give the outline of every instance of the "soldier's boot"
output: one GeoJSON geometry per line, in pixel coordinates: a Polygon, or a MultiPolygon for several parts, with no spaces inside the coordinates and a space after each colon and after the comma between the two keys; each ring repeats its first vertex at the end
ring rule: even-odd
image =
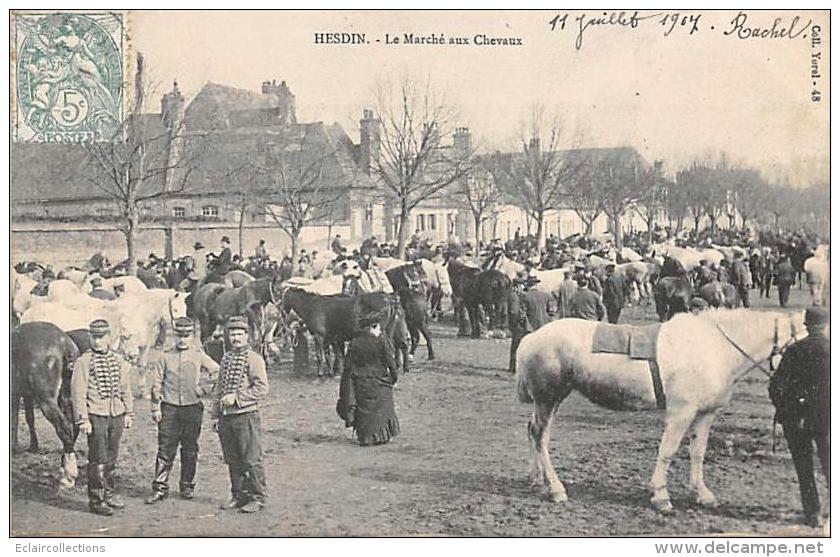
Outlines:
{"type": "Polygon", "coordinates": [[[105,503],[105,465],[99,464],[88,463],[88,486],[89,508],[93,513],[105,516],[109,516],[113,514],[113,509],[105,503]]]}
{"type": "Polygon", "coordinates": [[[168,494],[168,479],[172,464],[162,457],[158,456],[155,465],[155,474],[152,484],[153,494],[145,500],[145,504],[154,504],[166,498],[168,494]]]}
{"type": "Polygon", "coordinates": [[[115,462],[110,462],[105,465],[104,472],[105,481],[104,490],[104,501],[106,505],[113,509],[122,510],[125,506],[125,505],[121,497],[115,494],[115,462]]]}
{"type": "Polygon", "coordinates": [[[223,510],[228,510],[237,509],[243,506],[247,501],[243,490],[244,476],[243,471],[237,466],[228,464],[231,487],[231,499],[219,507],[223,510]]]}
{"type": "Polygon", "coordinates": [[[181,453],[180,478],[179,486],[181,499],[191,499],[194,497],[196,469],[197,465],[198,453],[194,451],[184,451],[182,448],[181,453]]]}

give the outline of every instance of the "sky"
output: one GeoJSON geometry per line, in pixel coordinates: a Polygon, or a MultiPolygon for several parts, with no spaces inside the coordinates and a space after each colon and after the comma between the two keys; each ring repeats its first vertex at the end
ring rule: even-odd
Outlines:
{"type": "Polygon", "coordinates": [[[632,25],[588,25],[582,34],[581,48],[575,48],[580,24],[595,18],[610,19],[610,12],[571,12],[431,11],[232,12],[228,11],[130,12],[127,24],[131,49],[144,53],[149,77],[159,97],[176,80],[189,101],[207,81],[258,91],[263,80],[286,80],[296,97],[298,121],[339,122],[353,138],[358,137],[358,121],[364,108],[373,107],[376,84],[404,76],[429,81],[458,115],[452,126],[469,126],[478,145],[488,150],[517,148],[526,132],[529,115],[537,105],[564,122],[566,146],[601,147],[632,145],[649,161],[663,159],[671,172],[696,160],[715,160],[724,151],[731,162],[759,167],[768,178],[799,186],[828,181],[829,131],[829,25],[827,12],[756,12],[720,11],[680,13],[669,35],[671,12],[641,11],[639,17],[659,15],[632,23],[629,11],[621,21],[632,25]],[[402,39],[407,34],[467,38],[468,45],[386,44],[386,35],[402,39]],[[363,33],[367,42],[359,45],[315,44],[315,33],[363,33]],[[740,31],[771,29],[777,17],[776,31],[793,27],[796,37],[737,38],[740,31]],[[474,36],[521,38],[522,46],[482,46],[474,44],[474,36]],[[551,29],[550,20],[566,15],[565,26],[551,29]],[[812,76],[812,57],[819,53],[817,77],[812,76]],[[822,44],[811,44],[816,24],[822,44]],[[820,102],[812,101],[812,90],[820,90],[820,102]]]}

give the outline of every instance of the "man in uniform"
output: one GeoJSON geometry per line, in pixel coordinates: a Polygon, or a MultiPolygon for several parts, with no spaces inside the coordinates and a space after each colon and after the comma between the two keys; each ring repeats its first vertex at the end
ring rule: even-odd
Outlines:
{"type": "Polygon", "coordinates": [[[516,370],[516,352],[521,341],[526,335],[536,330],[552,320],[554,299],[549,293],[537,290],[533,290],[533,286],[541,282],[538,278],[531,276],[525,276],[519,275],[513,282],[513,286],[508,302],[508,316],[512,337],[510,350],[509,371],[514,374],[516,370]]]}
{"type": "Polygon", "coordinates": [[[89,295],[94,298],[101,300],[111,301],[116,299],[116,296],[112,293],[108,291],[103,288],[103,280],[99,277],[94,277],[91,281],[92,290],[89,295]]]}
{"type": "Polygon", "coordinates": [[[242,512],[251,513],[259,511],[264,505],[267,497],[265,475],[262,465],[261,432],[259,402],[269,394],[265,363],[262,357],[249,348],[249,325],[247,319],[241,316],[231,316],[226,323],[226,333],[231,350],[223,356],[212,409],[213,429],[218,432],[225,462],[228,464],[232,498],[222,509],[238,509],[242,512]]]}
{"type": "Polygon", "coordinates": [[[91,349],[83,354],[76,360],[71,381],[71,396],[75,421],[80,431],[88,436],[88,493],[90,510],[96,514],[108,516],[113,515],[113,509],[122,509],[125,505],[115,494],[115,481],[114,474],[122,432],[132,426],[134,413],[128,363],[110,349],[110,324],[103,319],[96,319],[89,326],[91,349]]]}
{"type": "Polygon", "coordinates": [[[615,265],[611,263],[606,265],[606,277],[603,283],[603,302],[606,308],[608,322],[616,325],[625,302],[625,297],[629,290],[625,276],[615,272],[615,265]]]}
{"type": "Polygon", "coordinates": [[[204,406],[199,397],[210,394],[209,379],[218,373],[219,365],[202,351],[193,348],[194,323],[190,318],[180,317],[174,321],[174,331],[177,337],[174,349],[164,352],[154,366],[154,379],[151,391],[151,407],[152,419],[158,426],[158,449],[152,486],[153,494],[146,500],[146,504],[153,504],[166,498],[168,494],[168,479],[179,443],[181,447],[180,494],[183,499],[193,499],[195,485],[194,481],[198,455],[198,441],[201,431],[204,406]],[[203,382],[201,370],[205,370],[205,377],[203,382]]]}
{"type": "Polygon", "coordinates": [[[749,269],[740,252],[734,254],[734,261],[731,273],[733,283],[737,290],[740,299],[744,308],[750,308],[749,291],[752,286],[752,277],[749,269]]]}
{"type": "Polygon", "coordinates": [[[782,426],[793,460],[798,479],[806,523],[813,526],[819,526],[821,522],[819,498],[813,468],[813,443],[817,445],[817,453],[826,482],[830,483],[829,476],[830,378],[830,344],[825,330],[829,321],[829,314],[824,308],[813,307],[806,310],[805,325],[808,331],[808,337],[795,343],[785,351],[778,369],[771,379],[769,389],[770,397],[776,409],[776,419],[782,426]]]}

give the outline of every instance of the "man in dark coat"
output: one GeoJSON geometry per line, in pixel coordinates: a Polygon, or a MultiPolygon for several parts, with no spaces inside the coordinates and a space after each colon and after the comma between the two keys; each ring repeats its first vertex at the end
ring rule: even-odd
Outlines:
{"type": "Polygon", "coordinates": [[[382,335],[378,315],[363,316],[359,321],[359,327],[366,331],[352,340],[349,345],[340,387],[339,399],[336,406],[337,412],[347,427],[353,427],[358,440],[361,446],[375,445],[387,443],[400,433],[399,424],[394,408],[393,388],[398,378],[398,374],[393,351],[389,344],[382,335]]]}
{"type": "Polygon", "coordinates": [[[536,277],[518,277],[515,281],[508,301],[508,320],[511,331],[512,339],[510,348],[509,371],[514,374],[516,370],[516,352],[521,341],[526,335],[537,330],[551,320],[554,312],[554,299],[549,293],[533,289],[533,286],[540,282],[536,277]]]}
{"type": "Polygon", "coordinates": [[[787,307],[791,288],[796,278],[796,272],[791,263],[789,255],[785,255],[777,267],[775,275],[775,280],[777,285],[780,305],[783,308],[787,307]]]}
{"type": "Polygon", "coordinates": [[[222,250],[217,259],[216,266],[220,274],[225,274],[230,270],[232,262],[232,255],[230,247],[230,238],[227,236],[222,236],[221,243],[222,250]]]}
{"type": "Polygon", "coordinates": [[[579,275],[576,279],[578,286],[578,290],[572,298],[570,305],[570,316],[576,318],[584,319],[588,320],[601,321],[605,316],[606,311],[599,295],[588,288],[589,280],[585,275],[579,275]]]}
{"type": "Polygon", "coordinates": [[[603,283],[603,302],[606,308],[607,316],[609,323],[617,324],[619,317],[625,302],[625,298],[629,290],[625,276],[615,272],[615,264],[608,264],[606,267],[606,277],[603,283]]]}
{"type": "Polygon", "coordinates": [[[103,280],[98,277],[94,277],[91,281],[92,290],[89,295],[94,298],[101,300],[112,301],[116,299],[116,296],[112,293],[108,291],[103,288],[103,280]]]}
{"type": "Polygon", "coordinates": [[[558,289],[557,296],[557,318],[559,319],[571,317],[571,300],[577,291],[577,282],[571,277],[571,269],[565,267],[565,278],[558,289]]]}
{"type": "Polygon", "coordinates": [[[776,419],[782,426],[796,470],[806,522],[810,525],[817,526],[821,523],[819,498],[813,468],[813,444],[817,445],[817,454],[826,482],[830,482],[829,477],[830,379],[830,344],[825,332],[829,319],[829,313],[823,308],[812,307],[806,311],[805,324],[809,334],[807,338],[793,344],[784,354],[778,369],[771,379],[769,389],[770,397],[776,409],[776,419]]]}
{"type": "Polygon", "coordinates": [[[741,253],[735,253],[735,257],[730,274],[731,281],[737,290],[739,298],[744,308],[750,308],[749,291],[752,286],[752,277],[747,264],[744,260],[741,253]]]}

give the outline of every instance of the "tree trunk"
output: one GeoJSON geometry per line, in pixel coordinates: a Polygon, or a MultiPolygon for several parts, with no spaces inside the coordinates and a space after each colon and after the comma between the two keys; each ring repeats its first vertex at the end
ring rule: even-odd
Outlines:
{"type": "Polygon", "coordinates": [[[537,248],[541,250],[545,247],[545,227],[544,223],[545,217],[543,210],[537,213],[537,228],[536,232],[537,248]]]}
{"type": "Polygon", "coordinates": [[[399,216],[398,239],[397,248],[398,258],[403,259],[405,255],[405,250],[407,243],[407,230],[409,218],[409,211],[405,204],[401,203],[400,215],[399,216]]]}
{"type": "Polygon", "coordinates": [[[699,228],[700,220],[702,217],[702,215],[696,215],[696,214],[693,216],[694,220],[694,230],[696,234],[699,233],[699,228]]]}
{"type": "Polygon", "coordinates": [[[300,230],[293,230],[287,233],[290,239],[290,245],[291,255],[293,263],[296,263],[298,255],[298,247],[300,232],[300,230]]]}
{"type": "Polygon", "coordinates": [[[244,253],[243,238],[243,234],[245,215],[245,207],[244,205],[240,207],[240,213],[238,227],[238,233],[239,255],[241,259],[244,253]]]}
{"type": "Polygon", "coordinates": [[[623,240],[621,228],[620,217],[620,212],[616,212],[612,215],[611,215],[616,253],[620,253],[623,247],[623,240]]]}
{"type": "Polygon", "coordinates": [[[653,239],[653,235],[654,223],[652,218],[651,220],[647,222],[647,244],[651,244],[653,239]]]}
{"type": "Polygon", "coordinates": [[[127,220],[125,233],[127,248],[128,270],[128,274],[135,277],[137,273],[136,241],[137,227],[139,223],[136,214],[129,214],[127,220]]]}
{"type": "Polygon", "coordinates": [[[481,216],[474,213],[475,239],[476,246],[480,243],[481,239],[481,227],[482,221],[481,216]]]}

